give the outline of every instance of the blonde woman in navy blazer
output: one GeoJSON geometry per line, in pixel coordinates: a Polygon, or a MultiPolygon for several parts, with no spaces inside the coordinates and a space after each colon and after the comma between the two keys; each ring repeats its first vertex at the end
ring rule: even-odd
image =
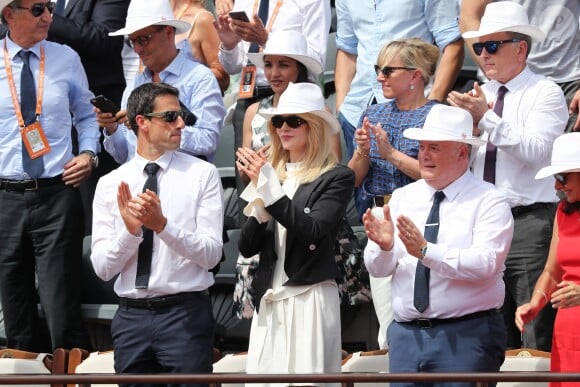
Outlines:
{"type": "Polygon", "coordinates": [[[243,227],[239,243],[240,253],[246,257],[259,253],[260,261],[253,283],[259,305],[252,322],[247,367],[247,373],[289,373],[340,372],[341,353],[340,304],[336,280],[340,275],[335,259],[335,243],[337,227],[344,213],[354,185],[354,174],[349,168],[338,164],[330,145],[330,137],[340,129],[338,121],[324,109],[324,99],[318,86],[307,83],[291,84],[281,96],[277,108],[262,114],[269,120],[268,127],[272,140],[270,150],[256,152],[246,147],[237,150],[237,168],[252,180],[241,196],[250,204],[243,211],[249,218],[243,227]]]}

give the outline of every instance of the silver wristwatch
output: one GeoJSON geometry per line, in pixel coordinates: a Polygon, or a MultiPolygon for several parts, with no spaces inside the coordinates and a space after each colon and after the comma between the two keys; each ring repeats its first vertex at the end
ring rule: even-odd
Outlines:
{"type": "Polygon", "coordinates": [[[420,249],[420,260],[423,260],[427,252],[428,245],[426,244],[425,246],[420,249]]]}
{"type": "Polygon", "coordinates": [[[91,165],[93,170],[97,168],[99,163],[99,160],[97,155],[92,151],[88,150],[83,150],[85,151],[81,151],[80,154],[88,154],[90,157],[91,165]]]}

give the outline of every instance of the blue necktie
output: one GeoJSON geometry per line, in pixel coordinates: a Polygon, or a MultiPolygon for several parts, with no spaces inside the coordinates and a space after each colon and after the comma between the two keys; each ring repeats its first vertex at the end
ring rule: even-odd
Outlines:
{"type": "MultiPolygon", "coordinates": [[[[262,22],[264,26],[266,26],[268,17],[269,5],[269,0],[261,0],[260,3],[258,11],[258,16],[262,22]]],[[[250,46],[249,51],[251,53],[255,53],[259,52],[259,45],[257,42],[253,42],[250,46]]]]}
{"type": "MultiPolygon", "coordinates": [[[[23,61],[23,65],[21,73],[20,94],[21,100],[20,102],[21,112],[26,126],[36,122],[36,102],[37,104],[36,88],[33,76],[29,65],[30,51],[21,50],[18,54],[23,61]]],[[[22,161],[24,171],[33,179],[41,176],[44,170],[43,155],[32,160],[23,142],[22,147],[22,161]]]]}
{"type": "Polygon", "coordinates": [[[56,7],[54,13],[58,15],[63,16],[64,14],[66,0],[57,0],[56,3],[56,7]]]}
{"type": "MultiPolygon", "coordinates": [[[[486,153],[485,157],[483,178],[485,182],[486,181],[495,184],[496,166],[497,151],[497,147],[488,141],[486,148],[486,153]]],[[[500,117],[502,117],[504,102],[504,97],[508,90],[505,86],[501,86],[498,91],[497,99],[496,100],[493,111],[500,117]]]]}
{"type": "MultiPolygon", "coordinates": [[[[135,288],[140,289],[147,289],[150,275],[153,249],[153,239],[154,235],[153,230],[143,227],[143,240],[139,246],[137,270],[135,284],[135,288]]],[[[155,163],[148,163],[144,169],[148,176],[142,191],[144,192],[148,189],[156,193],[158,192],[157,178],[156,174],[161,167],[155,163]]]]}
{"type": "MultiPolygon", "coordinates": [[[[414,306],[419,312],[423,312],[429,304],[429,287],[430,269],[423,265],[423,263],[419,260],[416,268],[414,290],[414,306]]],[[[439,210],[441,201],[445,198],[445,194],[441,191],[437,191],[434,196],[433,204],[425,225],[424,238],[429,242],[436,243],[439,229],[439,210]]]]}

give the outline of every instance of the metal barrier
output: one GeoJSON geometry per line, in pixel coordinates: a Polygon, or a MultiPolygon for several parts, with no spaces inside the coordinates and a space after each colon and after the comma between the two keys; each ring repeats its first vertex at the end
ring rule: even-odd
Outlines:
{"type": "Polygon", "coordinates": [[[0,375],[0,385],[11,384],[58,384],[56,383],[87,385],[93,384],[158,383],[206,383],[218,386],[223,383],[341,383],[345,387],[352,387],[353,383],[432,382],[475,382],[477,387],[487,386],[489,382],[535,382],[558,381],[580,381],[580,373],[563,373],[541,372],[530,372],[469,373],[339,373],[317,374],[250,374],[240,373],[184,374],[102,374],[34,375],[30,374],[6,375],[0,375]]]}

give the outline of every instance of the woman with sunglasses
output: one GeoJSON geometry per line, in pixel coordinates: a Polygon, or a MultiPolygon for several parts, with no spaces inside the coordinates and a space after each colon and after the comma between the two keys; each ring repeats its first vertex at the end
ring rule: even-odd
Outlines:
{"type": "Polygon", "coordinates": [[[383,47],[379,53],[375,70],[377,74],[377,81],[381,84],[384,97],[391,100],[383,104],[372,105],[363,113],[355,134],[355,151],[348,165],[356,174],[355,186],[359,188],[356,197],[357,209],[361,217],[369,207],[385,205],[394,189],[406,185],[420,177],[417,158],[419,142],[403,138],[403,130],[412,127],[422,127],[428,112],[438,102],[425,98],[425,88],[434,72],[439,55],[437,47],[417,38],[393,40],[383,47]]]}
{"type": "Polygon", "coordinates": [[[236,167],[251,179],[241,197],[249,203],[243,213],[249,217],[242,229],[239,244],[240,253],[247,258],[259,253],[259,264],[253,284],[260,305],[252,320],[246,372],[251,373],[309,373],[340,372],[341,350],[340,302],[336,280],[341,276],[335,260],[334,245],[339,222],[344,215],[354,184],[354,175],[351,170],[339,164],[330,146],[330,137],[340,131],[340,125],[334,116],[325,110],[323,97],[319,87],[311,83],[290,84],[279,99],[277,108],[261,115],[267,119],[271,145],[268,157],[263,152],[245,148],[238,148],[236,167]]]}
{"type": "MultiPolygon", "coordinates": [[[[541,169],[536,175],[536,179],[544,178],[552,175],[555,179],[555,189],[561,192],[563,198],[558,206],[549,253],[545,267],[536,284],[529,302],[516,309],[515,321],[518,328],[523,332],[527,323],[533,320],[544,306],[549,303],[557,312],[552,339],[551,362],[551,370],[558,372],[577,372],[580,361],[580,334],[577,328],[577,322],[580,315],[580,251],[577,247],[580,243],[580,152],[580,133],[567,133],[554,140],[551,165],[541,169]]],[[[551,382],[549,386],[580,386],[580,383],[571,383],[551,382]]]]}
{"type": "MultiPolygon", "coordinates": [[[[248,57],[252,63],[263,69],[266,78],[275,94],[251,105],[247,108],[244,119],[242,146],[258,150],[269,144],[270,140],[267,127],[267,121],[259,113],[264,112],[277,107],[280,96],[286,89],[290,82],[295,83],[311,82],[319,76],[323,70],[322,64],[309,53],[306,39],[300,32],[289,30],[282,30],[271,33],[263,50],[258,53],[249,53],[248,57]]],[[[331,137],[332,146],[339,160],[340,158],[340,138],[337,133],[331,137]]],[[[247,184],[248,179],[242,172],[241,176],[247,184]]]]}

